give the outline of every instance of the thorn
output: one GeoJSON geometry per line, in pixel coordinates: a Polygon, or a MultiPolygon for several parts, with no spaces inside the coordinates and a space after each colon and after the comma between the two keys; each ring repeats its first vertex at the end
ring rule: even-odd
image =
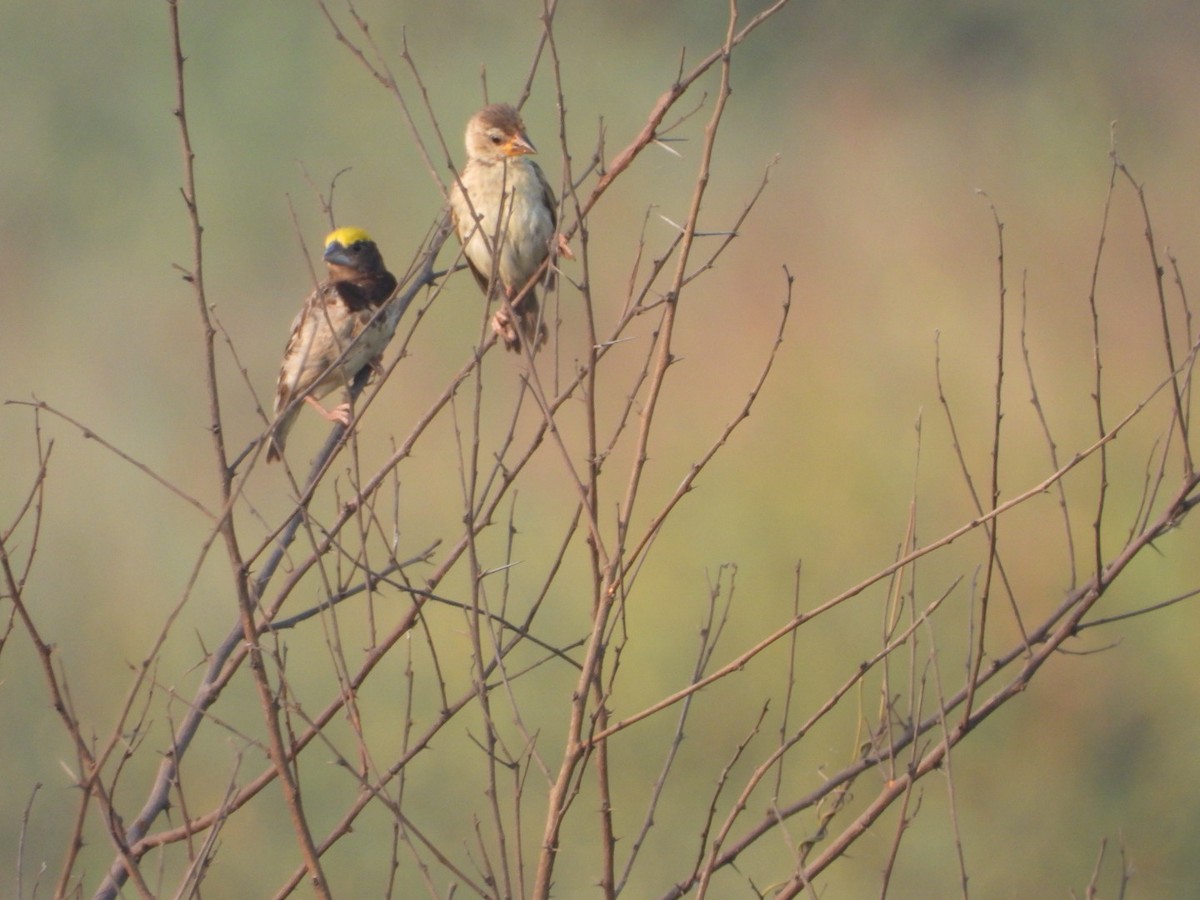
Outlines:
{"type": "Polygon", "coordinates": [[[661,149],[676,157],[676,158],[683,159],[682,154],[673,148],[667,146],[665,142],[669,140],[677,140],[679,139],[661,138],[656,138],[652,142],[661,149]]]}

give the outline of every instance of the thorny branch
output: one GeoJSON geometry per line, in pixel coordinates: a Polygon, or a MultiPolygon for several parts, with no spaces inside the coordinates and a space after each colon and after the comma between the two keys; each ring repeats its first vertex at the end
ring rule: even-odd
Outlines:
{"type": "MultiPolygon", "coordinates": [[[[940,770],[954,795],[952,753],[1083,631],[1178,604],[1196,590],[1131,612],[1096,616],[1098,603],[1139,558],[1200,504],[1188,429],[1197,351],[1181,277],[1175,272],[1189,338],[1179,339],[1143,188],[1115,157],[1109,199],[1120,172],[1141,201],[1163,335],[1166,376],[1115,417],[1102,395],[1098,250],[1088,304],[1093,330],[1095,438],[1069,456],[1060,452],[1041,404],[1022,311],[1020,351],[1051,462],[1047,474],[1006,497],[1000,489],[1001,454],[1017,441],[1002,430],[1007,371],[1005,254],[1001,221],[998,340],[986,496],[980,497],[937,366],[937,390],[976,515],[932,540],[919,541],[916,495],[893,563],[805,609],[798,566],[791,615],[755,618],[753,636],[727,653],[726,624],[745,614],[730,581],[720,610],[721,574],[711,592],[694,662],[678,687],[632,705],[625,693],[641,643],[639,572],[710,466],[756,406],[783,345],[796,284],[785,266],[782,313],[745,399],[683,472],[650,463],[672,420],[665,387],[674,373],[677,323],[694,312],[684,298],[734,243],[767,183],[767,177],[728,228],[701,228],[738,47],[787,3],[773,2],[743,22],[732,1],[719,47],[676,75],[625,147],[609,157],[603,128],[589,163],[574,168],[563,66],[555,36],[557,1],[545,0],[522,103],[551,67],[559,111],[561,219],[577,245],[576,265],[556,272],[564,320],[550,358],[528,354],[511,391],[488,366],[494,338],[482,338],[374,470],[351,432],[335,426],[304,480],[288,475],[294,504],[277,523],[255,518],[248,497],[261,478],[256,443],[230,461],[215,335],[222,332],[206,297],[205,264],[177,3],[169,2],[191,261],[180,268],[197,301],[218,501],[206,504],[72,416],[38,400],[30,403],[39,453],[34,483],[0,542],[3,597],[13,607],[0,651],[16,628],[34,648],[51,706],[72,743],[79,799],[54,893],[81,894],[84,840],[98,821],[112,846],[98,897],[162,895],[163,872],[179,859],[177,896],[198,896],[213,858],[239,849],[217,838],[272,784],[279,783],[297,854],[282,864],[278,896],[308,882],[321,897],[337,894],[336,846],[363,839],[365,811],[383,812],[392,825],[383,880],[388,895],[406,895],[419,882],[431,896],[549,897],[558,883],[588,871],[606,897],[635,890],[679,781],[685,729],[717,686],[769,661],[771,648],[790,639],[783,710],[770,697],[752,697],[747,720],[713,768],[691,861],[670,861],[671,897],[716,895],[726,875],[782,897],[821,894],[816,882],[891,810],[899,810],[882,869],[885,894],[923,801],[920,779],[940,770]],[[201,513],[206,531],[187,585],[134,674],[111,731],[95,739],[29,596],[53,445],[41,439],[43,413],[69,424],[201,513]],[[643,228],[618,315],[595,290],[599,243],[588,220],[642,153],[707,109],[687,214],[663,247],[653,248],[643,228]],[[1007,574],[999,520],[1054,489],[1070,547],[1071,587],[1051,611],[1028,621],[1007,574]],[[160,669],[176,618],[197,589],[199,570],[217,544],[224,546],[239,618],[206,657],[198,689],[184,701],[160,669]],[[817,701],[800,689],[797,643],[832,612],[887,584],[889,596],[882,641],[817,701]],[[971,532],[982,537],[984,575],[960,684],[949,683],[945,635],[935,630],[963,577],[926,599],[917,568],[971,532]],[[1171,412],[1134,526],[1116,551],[1102,544],[1110,478],[1109,449],[1165,403],[1171,412]],[[458,523],[403,554],[408,498],[400,484],[419,451],[457,463],[458,523]],[[877,721],[863,722],[852,759],[824,769],[819,786],[785,768],[816,729],[829,726],[846,699],[871,689],[882,685],[877,721]],[[476,768],[453,772],[485,799],[454,824],[471,839],[447,840],[415,768],[435,755],[449,768],[467,746],[476,768]],[[1067,481],[1095,473],[1091,577],[1077,586],[1067,481]],[[237,747],[233,772],[216,795],[198,788],[196,738],[205,729],[228,735],[237,747]],[[622,753],[646,755],[646,722],[672,710],[654,783],[631,803],[622,753]],[[333,677],[315,702],[301,689],[289,651],[317,636],[333,677]],[[535,530],[528,509],[554,494],[540,483],[549,469],[572,486],[553,538],[535,530]],[[239,675],[253,683],[259,706],[254,732],[232,725],[218,705],[239,675]],[[304,802],[325,759],[341,799],[314,823],[304,802]],[[996,574],[1008,597],[1016,634],[1005,647],[986,619],[996,574]],[[140,809],[128,812],[131,756],[160,756],[140,809]],[[631,322],[656,319],[655,335],[636,360],[620,357],[631,322]],[[759,869],[748,851],[766,847],[771,834],[793,851],[759,869]],[[718,79],[714,91],[681,116],[679,100],[707,75],[718,79]],[[170,737],[157,747],[149,724],[165,702],[170,737]],[[587,350],[567,369],[573,323],[586,333],[587,350]],[[509,419],[493,441],[491,412],[507,403],[509,419]],[[582,425],[572,429],[566,411],[582,406],[582,425]],[[779,739],[761,748],[774,714],[779,739]],[[389,693],[381,716],[373,690],[389,693]],[[637,830],[622,834],[633,807],[637,830]],[[293,608],[305,589],[317,597],[293,608]],[[402,689],[387,679],[401,667],[402,689]]],[[[432,178],[444,188],[438,157],[454,168],[433,103],[405,37],[396,71],[353,4],[349,29],[316,0],[335,37],[397,101],[432,178]],[[421,100],[413,104],[399,77],[405,67],[421,100]],[[437,137],[432,150],[422,140],[422,114],[437,137]]],[[[392,304],[400,316],[426,291],[418,321],[458,268],[434,269],[449,230],[444,216],[429,228],[392,304]]],[[[408,353],[416,322],[371,392],[365,369],[352,387],[357,425],[408,353]]],[[[970,868],[952,798],[953,837],[964,896],[970,868]]],[[[36,790],[23,819],[20,868],[36,790]]]]}

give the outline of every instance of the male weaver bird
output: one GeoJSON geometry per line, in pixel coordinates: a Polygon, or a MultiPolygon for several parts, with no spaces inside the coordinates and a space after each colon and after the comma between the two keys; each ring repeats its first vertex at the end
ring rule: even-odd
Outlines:
{"type": "Polygon", "coordinates": [[[482,291],[491,299],[501,288],[518,320],[514,324],[506,307],[494,314],[491,325],[509,350],[519,352],[524,338],[535,351],[547,338],[547,328],[540,318],[538,298],[530,282],[550,254],[551,242],[556,239],[557,205],[555,195],[540,167],[527,155],[536,153],[518,111],[509,104],[494,104],[482,109],[468,121],[465,138],[467,162],[450,193],[450,206],[454,225],[468,263],[482,291]]]}
{"type": "Polygon", "coordinates": [[[320,283],[295,318],[280,369],[274,406],[275,421],[267,454],[268,463],[279,459],[301,405],[293,402],[300,396],[326,419],[350,425],[350,405],[348,400],[331,411],[324,408],[318,400],[339,387],[346,390],[364,366],[378,368],[380,357],[396,328],[397,317],[386,310],[378,315],[381,306],[392,296],[398,280],[387,270],[376,244],[362,228],[344,227],[332,231],[325,240],[324,260],[329,277],[320,283]]]}

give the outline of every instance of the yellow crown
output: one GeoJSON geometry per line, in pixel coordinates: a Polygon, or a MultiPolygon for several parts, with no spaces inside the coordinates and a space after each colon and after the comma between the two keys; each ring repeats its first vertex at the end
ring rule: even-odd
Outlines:
{"type": "Polygon", "coordinates": [[[367,232],[360,228],[352,227],[342,227],[333,231],[326,237],[325,246],[327,248],[336,243],[344,247],[349,247],[358,242],[373,242],[367,232]]]}

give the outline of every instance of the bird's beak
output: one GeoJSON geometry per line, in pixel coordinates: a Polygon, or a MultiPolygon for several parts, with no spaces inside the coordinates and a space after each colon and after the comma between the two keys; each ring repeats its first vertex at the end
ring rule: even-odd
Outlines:
{"type": "Polygon", "coordinates": [[[529,154],[536,154],[537,150],[527,136],[522,133],[514,136],[505,147],[505,152],[510,156],[517,156],[529,154]]]}
{"type": "Polygon", "coordinates": [[[326,262],[344,266],[353,267],[356,263],[345,247],[340,243],[335,241],[326,247],[323,258],[326,262]]]}

